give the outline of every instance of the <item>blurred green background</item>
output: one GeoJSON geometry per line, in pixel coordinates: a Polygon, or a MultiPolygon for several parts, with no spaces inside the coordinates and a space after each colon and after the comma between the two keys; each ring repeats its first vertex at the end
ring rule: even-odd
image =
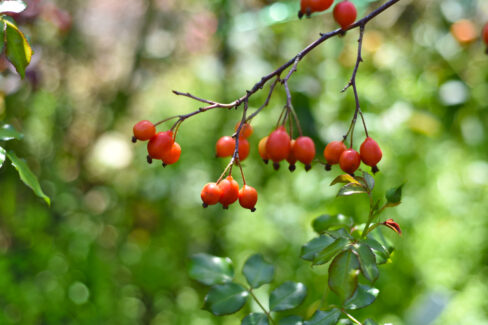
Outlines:
{"type": "MultiPolygon", "coordinates": [[[[292,175],[284,165],[277,173],[262,163],[256,150],[259,139],[270,132],[286,100],[283,88],[276,91],[269,106],[253,121],[252,154],[243,165],[248,183],[258,189],[259,200],[255,214],[234,205],[226,212],[219,207],[201,208],[199,193],[205,183],[216,180],[228,161],[214,158],[214,145],[219,136],[232,134],[235,123],[240,119],[240,111],[214,110],[185,121],[177,136],[183,150],[180,162],[164,169],[159,164],[147,165],[145,143],[130,143],[133,123],[143,119],[155,121],[199,108],[199,103],[171,94],[172,88],[222,102],[232,101],[266,74],[271,72],[324,32],[336,29],[330,11],[299,21],[296,16],[300,1],[244,0],[81,0],[49,1],[28,1],[30,8],[18,19],[36,51],[25,82],[20,80],[9,66],[0,76],[0,118],[25,134],[25,138],[4,145],[26,159],[53,202],[50,208],[19,181],[15,169],[7,163],[0,171],[0,324],[183,324],[187,325],[238,324],[245,313],[259,308],[252,303],[236,315],[218,318],[200,309],[207,288],[187,277],[186,269],[190,255],[201,252],[232,258],[238,271],[247,257],[258,251],[277,266],[277,283],[288,279],[305,282],[310,291],[301,313],[308,315],[325,288],[327,266],[312,268],[298,257],[301,245],[312,237],[311,220],[322,213],[343,213],[365,222],[367,205],[366,198],[335,198],[337,189],[328,185],[340,171],[325,172],[318,164],[307,174],[300,165],[292,175]]],[[[387,232],[396,247],[392,262],[380,268],[381,274],[376,286],[381,290],[377,303],[353,315],[362,320],[369,316],[382,323],[425,325],[488,324],[488,185],[488,103],[488,60],[479,37],[483,25],[488,19],[488,1],[472,0],[415,1],[403,0],[366,26],[363,60],[358,76],[359,95],[370,133],[382,147],[384,155],[377,178],[377,195],[405,181],[403,204],[383,216],[393,218],[402,226],[403,237],[387,232]],[[462,19],[469,19],[475,34],[460,42],[451,31],[452,24],[462,19]]],[[[357,29],[343,37],[330,39],[307,56],[290,81],[294,104],[306,133],[315,139],[320,155],[326,143],[338,139],[345,133],[354,110],[353,92],[339,93],[349,78],[356,59],[357,29]]],[[[360,17],[383,2],[357,0],[360,17]]],[[[267,93],[266,89],[251,99],[251,110],[261,106],[267,93]]],[[[256,294],[265,300],[270,286],[263,286],[256,294]]],[[[358,124],[355,141],[359,144],[365,136],[358,124]]]]}

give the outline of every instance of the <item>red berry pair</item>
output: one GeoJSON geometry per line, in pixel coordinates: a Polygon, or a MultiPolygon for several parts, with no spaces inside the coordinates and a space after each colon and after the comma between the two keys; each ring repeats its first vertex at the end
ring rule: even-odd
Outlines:
{"type": "MultiPolygon", "coordinates": [[[[245,122],[242,127],[240,132],[238,148],[239,160],[242,161],[247,158],[250,152],[250,145],[247,139],[253,133],[253,129],[251,125],[245,122]]],[[[216,146],[216,157],[229,157],[233,156],[235,149],[236,140],[232,137],[228,136],[223,136],[217,141],[216,146]]],[[[238,123],[235,128],[236,132],[240,123],[238,123]]]]}
{"type": "Polygon", "coordinates": [[[224,209],[227,209],[229,205],[238,200],[241,206],[254,212],[257,201],[257,192],[252,186],[244,185],[239,191],[239,184],[230,176],[229,176],[218,183],[209,183],[204,186],[201,193],[201,198],[203,202],[203,207],[216,204],[221,203],[224,209]]]}
{"type": "Polygon", "coordinates": [[[360,147],[360,153],[351,148],[347,149],[344,143],[340,141],[334,141],[329,143],[324,150],[324,156],[327,162],[326,170],[330,170],[332,165],[339,164],[341,169],[346,173],[353,174],[359,167],[361,161],[372,168],[373,173],[379,172],[377,166],[382,157],[382,153],[378,144],[371,137],[367,137],[360,147]]]}

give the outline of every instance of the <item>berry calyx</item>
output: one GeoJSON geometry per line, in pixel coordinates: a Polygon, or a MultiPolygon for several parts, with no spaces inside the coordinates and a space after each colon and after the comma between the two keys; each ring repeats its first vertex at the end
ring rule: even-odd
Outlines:
{"type": "Polygon", "coordinates": [[[228,176],[218,184],[218,185],[222,192],[219,202],[221,203],[224,209],[227,209],[229,205],[233,203],[238,199],[239,193],[239,186],[237,182],[231,177],[233,176],[228,176]]]}
{"type": "Polygon", "coordinates": [[[241,161],[245,160],[248,156],[250,151],[250,145],[247,139],[243,138],[240,138],[239,141],[238,146],[239,160],[241,161]]]}
{"type": "Polygon", "coordinates": [[[255,206],[257,202],[258,196],[256,189],[252,187],[247,185],[243,185],[243,186],[239,191],[239,192],[238,196],[240,205],[244,208],[251,210],[251,212],[252,212],[256,211],[255,206]]]}
{"type": "Polygon", "coordinates": [[[263,160],[265,164],[267,164],[269,159],[266,149],[266,144],[268,139],[268,135],[260,140],[258,146],[258,150],[259,154],[263,160]]]}
{"type": "Polygon", "coordinates": [[[174,142],[173,135],[173,131],[167,131],[163,132],[158,132],[155,136],[151,138],[147,145],[147,149],[149,156],[153,159],[161,159],[164,153],[172,148],[174,142]]]}
{"type": "Polygon", "coordinates": [[[357,11],[353,3],[347,0],[344,0],[336,5],[333,11],[333,15],[335,20],[341,27],[344,31],[348,27],[355,22],[357,15],[357,11]]]}
{"type": "Polygon", "coordinates": [[[301,0],[300,3],[300,9],[298,13],[298,17],[301,19],[305,14],[309,18],[312,12],[312,11],[310,3],[311,3],[311,0],[301,0]]]}
{"type": "Polygon", "coordinates": [[[214,205],[218,203],[222,194],[222,191],[220,187],[215,183],[207,183],[203,188],[201,192],[201,198],[203,203],[202,204],[204,208],[208,207],[210,205],[214,205]]]}
{"type": "Polygon", "coordinates": [[[181,154],[181,148],[179,144],[175,142],[174,142],[171,148],[171,149],[166,151],[162,154],[161,159],[163,162],[163,166],[165,167],[172,164],[176,163],[179,159],[181,154]]]}
{"type": "Polygon", "coordinates": [[[233,155],[235,148],[235,139],[229,136],[223,136],[217,141],[216,146],[216,156],[219,157],[229,157],[233,155]]]}
{"type": "Polygon", "coordinates": [[[277,169],[279,168],[279,161],[286,159],[289,155],[291,147],[291,140],[284,126],[280,126],[279,128],[272,132],[268,137],[266,144],[266,151],[268,156],[274,163],[274,168],[277,169]]]}
{"type": "Polygon", "coordinates": [[[352,175],[357,170],[359,166],[361,161],[359,153],[353,149],[346,149],[341,155],[339,160],[339,164],[341,168],[343,171],[352,175]]]}
{"type": "Polygon", "coordinates": [[[339,163],[339,160],[341,155],[347,148],[343,142],[341,141],[333,141],[326,145],[323,153],[324,157],[327,161],[326,170],[330,170],[332,165],[339,163]]]}
{"type": "Polygon", "coordinates": [[[134,125],[133,128],[133,132],[134,136],[132,140],[134,143],[137,139],[143,141],[151,139],[156,133],[156,129],[154,125],[150,121],[146,120],[142,120],[134,125]]]}
{"type": "Polygon", "coordinates": [[[486,23],[483,29],[482,35],[484,43],[488,46],[488,23],[486,23]]]}
{"type": "Polygon", "coordinates": [[[292,172],[296,169],[296,168],[295,164],[297,160],[294,150],[296,144],[296,140],[291,140],[291,147],[290,152],[286,160],[288,161],[289,165],[288,169],[292,172]]]}
{"type": "MultiPolygon", "coordinates": [[[[252,135],[253,131],[253,127],[248,123],[244,123],[241,129],[240,133],[240,137],[248,138],[252,135]]],[[[240,122],[238,122],[235,127],[235,130],[236,132],[240,124],[240,122]]]]}
{"type": "Polygon", "coordinates": [[[296,159],[304,164],[307,171],[311,169],[311,163],[315,157],[316,152],[315,147],[313,140],[309,137],[304,136],[300,136],[295,140],[295,144],[292,148],[292,151],[296,159]]]}
{"type": "Polygon", "coordinates": [[[360,148],[360,157],[363,162],[367,165],[372,167],[373,174],[379,171],[377,167],[378,162],[382,159],[382,152],[379,146],[376,141],[369,137],[367,137],[361,145],[360,148]]]}

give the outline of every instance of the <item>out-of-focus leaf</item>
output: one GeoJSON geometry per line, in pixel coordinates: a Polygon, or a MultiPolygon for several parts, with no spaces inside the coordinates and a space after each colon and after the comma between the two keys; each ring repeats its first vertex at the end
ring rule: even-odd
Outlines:
{"type": "Polygon", "coordinates": [[[252,288],[257,288],[264,284],[269,283],[273,280],[274,270],[274,266],[264,260],[263,256],[259,254],[255,254],[248,258],[243,267],[243,273],[245,276],[247,281],[252,288]]]}
{"type": "Polygon", "coordinates": [[[356,290],[358,285],[359,262],[357,256],[350,250],[346,250],[334,258],[329,268],[329,276],[328,283],[331,290],[336,293],[343,302],[352,296],[356,290]]]}
{"type": "Polygon", "coordinates": [[[234,270],[232,265],[232,261],[228,258],[223,258],[210,255],[204,253],[200,253],[192,256],[189,267],[189,273],[190,277],[204,284],[209,285],[219,284],[232,281],[234,274],[234,270]]]}
{"type": "Polygon", "coordinates": [[[0,147],[0,168],[2,167],[6,157],[6,150],[2,147],[0,147]]]}
{"type": "Polygon", "coordinates": [[[315,238],[310,241],[304,245],[302,246],[301,253],[301,258],[305,260],[312,261],[313,261],[316,255],[325,248],[331,244],[336,240],[330,236],[326,235],[322,235],[320,236],[315,238]]]}
{"type": "Polygon", "coordinates": [[[334,308],[328,311],[324,311],[318,310],[320,311],[315,312],[311,319],[307,321],[305,321],[304,325],[335,325],[338,321],[341,314],[340,310],[336,308],[334,308]]]}
{"type": "Polygon", "coordinates": [[[366,319],[363,324],[366,325],[377,325],[379,324],[374,321],[375,320],[370,319],[366,319]]]}
{"type": "Polygon", "coordinates": [[[402,195],[402,189],[404,185],[405,184],[403,184],[398,187],[389,189],[386,193],[386,196],[387,202],[386,206],[391,207],[398,205],[401,203],[402,195]]]}
{"type": "Polygon", "coordinates": [[[218,316],[222,315],[226,315],[234,313],[238,311],[243,307],[246,302],[249,293],[245,288],[238,284],[234,283],[226,283],[213,286],[208,293],[205,298],[204,305],[204,309],[208,310],[214,314],[218,316]]]}
{"type": "Polygon", "coordinates": [[[341,237],[339,238],[338,238],[332,243],[317,253],[313,261],[313,265],[321,265],[326,263],[345,248],[348,245],[349,241],[348,239],[341,237]]]}
{"type": "Polygon", "coordinates": [[[366,189],[363,187],[359,185],[352,183],[348,183],[350,184],[347,184],[340,189],[337,195],[338,197],[341,196],[348,196],[352,195],[359,194],[367,193],[366,189]]]}
{"type": "Polygon", "coordinates": [[[339,228],[339,229],[328,231],[325,233],[336,239],[339,238],[343,238],[350,239],[354,238],[352,236],[347,229],[343,228],[339,228]]]}
{"type": "Polygon", "coordinates": [[[338,183],[342,183],[349,184],[349,183],[353,184],[360,185],[360,184],[355,178],[348,174],[343,174],[338,176],[331,182],[330,186],[332,186],[338,183]]]}
{"type": "Polygon", "coordinates": [[[345,302],[345,308],[352,310],[363,308],[373,303],[376,299],[379,293],[378,289],[370,287],[366,285],[358,284],[358,288],[352,297],[345,302]]]}
{"type": "Polygon", "coordinates": [[[368,173],[364,171],[363,172],[363,177],[368,188],[371,192],[373,190],[375,185],[375,181],[373,177],[368,173]]]}
{"type": "Polygon", "coordinates": [[[332,216],[330,215],[322,215],[314,219],[312,226],[315,232],[319,233],[323,233],[328,230],[335,227],[340,226],[352,226],[353,222],[352,219],[341,214],[332,216]]]}
{"type": "Polygon", "coordinates": [[[25,10],[27,6],[25,2],[20,0],[6,0],[1,2],[0,3],[0,14],[7,13],[20,13],[25,10]]]}
{"type": "Polygon", "coordinates": [[[374,282],[379,276],[379,272],[377,267],[376,260],[375,256],[370,247],[364,243],[359,243],[355,248],[359,261],[361,270],[363,274],[370,282],[374,282]]]}
{"type": "Polygon", "coordinates": [[[29,187],[33,190],[36,195],[41,198],[50,206],[50,199],[43,191],[39,183],[37,178],[27,165],[25,161],[17,157],[13,151],[8,151],[7,156],[10,160],[12,162],[12,166],[17,170],[21,180],[29,187]]]}
{"type": "Polygon", "coordinates": [[[289,315],[291,316],[288,316],[279,320],[278,325],[303,325],[303,318],[299,316],[293,315],[289,315]]]}
{"type": "Polygon", "coordinates": [[[242,320],[241,325],[269,325],[268,320],[266,315],[262,313],[252,313],[248,315],[242,320]]]}
{"type": "Polygon", "coordinates": [[[15,24],[7,20],[3,20],[6,24],[6,52],[8,60],[12,63],[21,77],[24,78],[25,76],[25,71],[29,63],[30,63],[33,52],[25,36],[18,28],[15,24]]]}
{"type": "Polygon", "coordinates": [[[287,281],[277,288],[272,291],[270,295],[269,302],[270,309],[273,311],[281,311],[295,308],[301,304],[305,298],[307,293],[306,288],[304,284],[295,282],[287,281]]]}
{"type": "Polygon", "coordinates": [[[12,125],[6,124],[0,128],[0,140],[3,141],[8,141],[13,139],[17,139],[18,140],[22,139],[23,135],[16,130],[12,125]]]}

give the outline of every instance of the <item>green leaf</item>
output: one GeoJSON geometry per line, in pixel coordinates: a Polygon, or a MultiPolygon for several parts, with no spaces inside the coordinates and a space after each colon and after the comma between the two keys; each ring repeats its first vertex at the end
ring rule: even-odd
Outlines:
{"type": "Polygon", "coordinates": [[[6,25],[2,18],[1,20],[0,18],[0,53],[3,53],[5,45],[5,33],[6,25]]]}
{"type": "Polygon", "coordinates": [[[269,283],[273,280],[274,272],[274,266],[264,260],[263,256],[259,254],[255,254],[248,258],[243,267],[243,273],[245,276],[247,281],[252,288],[257,288],[264,284],[269,283]]]}
{"type": "Polygon", "coordinates": [[[379,293],[378,289],[370,287],[366,285],[359,284],[358,288],[352,297],[346,301],[345,306],[346,309],[354,310],[366,307],[372,304],[376,299],[379,293]]]}
{"type": "Polygon", "coordinates": [[[234,283],[227,283],[213,286],[205,298],[204,305],[204,309],[208,310],[214,314],[218,316],[222,315],[226,315],[234,313],[238,311],[243,307],[246,302],[249,293],[245,288],[238,284],[234,283]]]}
{"type": "Polygon", "coordinates": [[[376,228],[368,234],[367,238],[372,238],[379,242],[388,252],[390,254],[394,251],[394,247],[392,243],[385,237],[384,236],[382,231],[379,227],[377,228],[376,228]]]}
{"type": "Polygon", "coordinates": [[[345,248],[349,243],[349,239],[341,237],[339,238],[338,238],[331,244],[326,247],[321,251],[317,253],[313,261],[313,265],[321,265],[326,263],[345,248]]]}
{"type": "Polygon", "coordinates": [[[403,184],[396,188],[392,188],[387,191],[386,194],[387,203],[386,206],[391,207],[398,205],[401,203],[402,193],[402,189],[404,185],[405,184],[403,184]]]}
{"type": "Polygon", "coordinates": [[[373,282],[377,279],[379,275],[379,271],[377,267],[375,255],[371,249],[367,244],[363,243],[359,243],[358,247],[355,249],[357,253],[360,265],[361,270],[366,279],[367,279],[371,282],[373,282]]]}
{"type": "Polygon", "coordinates": [[[312,261],[313,261],[317,254],[335,241],[335,239],[327,235],[322,235],[320,236],[315,238],[310,241],[301,247],[301,255],[300,257],[305,260],[312,261]]]}
{"type": "Polygon", "coordinates": [[[15,24],[7,20],[3,20],[6,24],[6,53],[9,60],[14,66],[21,77],[24,78],[26,68],[30,62],[33,52],[25,36],[18,28],[15,24]]]}
{"type": "Polygon", "coordinates": [[[189,274],[191,278],[200,282],[206,285],[211,285],[225,283],[232,281],[234,274],[234,270],[232,265],[232,261],[228,258],[223,258],[201,253],[192,256],[189,267],[189,274]]]}
{"type": "Polygon", "coordinates": [[[341,196],[348,196],[358,194],[367,193],[366,189],[360,185],[350,183],[348,184],[347,184],[340,189],[337,195],[338,197],[341,196]]]}
{"type": "Polygon", "coordinates": [[[330,186],[332,186],[338,183],[347,183],[345,184],[351,183],[355,184],[360,185],[360,184],[355,178],[348,174],[345,174],[338,176],[331,182],[330,186]]]}
{"type": "Polygon", "coordinates": [[[7,12],[12,13],[20,13],[26,9],[27,7],[26,3],[24,1],[16,0],[5,0],[0,3],[0,14],[7,13],[7,12]]]}
{"type": "Polygon", "coordinates": [[[350,250],[346,250],[334,258],[329,268],[329,276],[328,283],[331,290],[336,293],[343,302],[352,296],[356,290],[358,284],[359,262],[357,256],[350,250]]]}
{"type": "Polygon", "coordinates": [[[371,191],[373,190],[375,185],[375,181],[373,177],[368,173],[364,171],[363,172],[363,177],[368,188],[370,192],[371,191]]]}
{"type": "Polygon", "coordinates": [[[331,228],[339,226],[352,226],[353,222],[352,219],[341,214],[333,216],[327,215],[322,215],[313,220],[312,226],[315,232],[319,233],[323,233],[331,228]]]}
{"type": "Polygon", "coordinates": [[[6,157],[6,150],[2,147],[0,147],[0,168],[2,167],[6,157]]]}
{"type": "Polygon", "coordinates": [[[353,238],[352,236],[346,228],[339,228],[339,229],[328,231],[325,233],[336,239],[341,238],[351,239],[353,238]]]}
{"type": "Polygon", "coordinates": [[[303,318],[299,316],[293,315],[289,315],[291,316],[288,316],[279,320],[278,325],[303,325],[303,318]]]}
{"type": "Polygon", "coordinates": [[[275,311],[282,311],[294,308],[298,306],[302,303],[306,296],[307,292],[306,288],[304,284],[288,281],[272,291],[270,296],[269,301],[270,310],[275,311]]]}
{"type": "Polygon", "coordinates": [[[37,178],[27,165],[25,161],[17,157],[13,151],[8,151],[7,156],[10,160],[12,162],[12,166],[17,170],[21,180],[29,187],[30,187],[37,196],[43,199],[50,206],[50,198],[44,194],[40,185],[37,178]]]}
{"type": "Polygon", "coordinates": [[[375,320],[370,319],[366,319],[363,324],[366,325],[377,325],[379,324],[374,321],[375,320]]]}
{"type": "Polygon", "coordinates": [[[16,130],[12,125],[6,124],[0,128],[0,140],[3,141],[8,141],[14,139],[19,140],[23,138],[23,135],[16,130]]]}
{"type": "Polygon", "coordinates": [[[371,248],[371,249],[375,256],[376,262],[379,265],[386,263],[388,261],[390,254],[386,248],[384,246],[374,239],[369,237],[362,242],[366,244],[371,248]]]}
{"type": "Polygon", "coordinates": [[[320,311],[315,312],[311,319],[305,322],[304,325],[335,325],[338,321],[341,314],[340,310],[336,308],[334,308],[328,311],[320,311]]]}
{"type": "Polygon", "coordinates": [[[248,315],[242,320],[241,325],[269,325],[268,320],[266,315],[262,313],[252,313],[248,315]]]}

